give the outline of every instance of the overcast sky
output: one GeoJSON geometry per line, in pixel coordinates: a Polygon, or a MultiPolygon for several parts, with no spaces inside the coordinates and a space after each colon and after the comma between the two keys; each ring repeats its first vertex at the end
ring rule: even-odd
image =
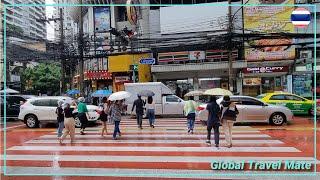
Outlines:
{"type": "MultiPolygon", "coordinates": [[[[51,24],[47,23],[47,39],[52,40],[54,39],[54,22],[49,23],[51,24]]],[[[51,18],[53,16],[54,12],[54,7],[52,6],[46,6],[46,14],[47,18],[51,18]]],[[[54,0],[46,0],[46,4],[54,4],[54,0]]]]}

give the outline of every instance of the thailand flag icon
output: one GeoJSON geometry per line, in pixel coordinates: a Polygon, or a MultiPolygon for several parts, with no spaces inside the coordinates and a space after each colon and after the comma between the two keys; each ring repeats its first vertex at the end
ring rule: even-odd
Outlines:
{"type": "Polygon", "coordinates": [[[307,9],[303,8],[298,8],[294,10],[291,15],[291,22],[292,22],[294,26],[299,27],[305,27],[309,25],[311,18],[310,12],[307,9]]]}

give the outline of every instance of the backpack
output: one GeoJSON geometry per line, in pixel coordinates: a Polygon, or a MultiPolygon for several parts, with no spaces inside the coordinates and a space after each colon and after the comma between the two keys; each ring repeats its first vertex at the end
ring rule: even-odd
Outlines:
{"type": "Polygon", "coordinates": [[[236,106],[235,105],[235,110],[231,110],[229,106],[223,114],[222,117],[223,120],[227,120],[236,121],[237,116],[239,113],[239,112],[236,106]]]}

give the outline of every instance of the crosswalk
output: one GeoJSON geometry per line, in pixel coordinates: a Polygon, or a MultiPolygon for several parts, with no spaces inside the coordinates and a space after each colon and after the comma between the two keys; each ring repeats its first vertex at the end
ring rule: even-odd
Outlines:
{"type": "Polygon", "coordinates": [[[19,145],[8,148],[6,152],[6,174],[68,175],[136,177],[149,177],[188,178],[211,177],[216,173],[223,173],[210,170],[210,163],[213,161],[227,160],[238,161],[248,161],[252,160],[261,161],[296,160],[303,160],[312,161],[313,157],[305,157],[299,149],[290,146],[278,139],[276,139],[249,126],[235,126],[233,130],[233,147],[229,148],[225,147],[225,138],[222,127],[220,136],[221,142],[221,147],[208,146],[205,144],[206,136],[206,127],[197,124],[193,134],[186,134],[186,119],[158,119],[155,129],[150,127],[145,119],[143,125],[144,129],[141,130],[137,128],[136,120],[131,119],[124,119],[120,125],[120,129],[123,135],[117,140],[112,140],[112,135],[113,125],[108,124],[108,135],[102,138],[100,134],[100,127],[91,127],[86,129],[87,135],[80,135],[77,129],[76,140],[74,144],[70,144],[67,138],[64,145],[60,145],[57,139],[57,134],[53,131],[19,145]]]}

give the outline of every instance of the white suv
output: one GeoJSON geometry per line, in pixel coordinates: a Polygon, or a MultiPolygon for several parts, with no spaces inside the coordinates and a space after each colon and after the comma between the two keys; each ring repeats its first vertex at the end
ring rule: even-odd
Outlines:
{"type": "MultiPolygon", "coordinates": [[[[59,96],[48,96],[44,97],[40,97],[28,99],[24,104],[20,106],[20,111],[18,119],[19,119],[25,123],[29,128],[33,128],[38,127],[40,123],[48,123],[57,122],[57,116],[55,112],[58,104],[56,103],[60,100],[67,102],[71,104],[74,100],[73,99],[69,97],[59,96]]],[[[97,112],[98,107],[93,105],[87,105],[88,112],[90,117],[89,121],[95,122],[99,118],[99,114],[97,112]]],[[[75,108],[73,112],[74,114],[76,127],[80,127],[81,123],[78,117],[77,116],[77,109],[75,108]]]]}

